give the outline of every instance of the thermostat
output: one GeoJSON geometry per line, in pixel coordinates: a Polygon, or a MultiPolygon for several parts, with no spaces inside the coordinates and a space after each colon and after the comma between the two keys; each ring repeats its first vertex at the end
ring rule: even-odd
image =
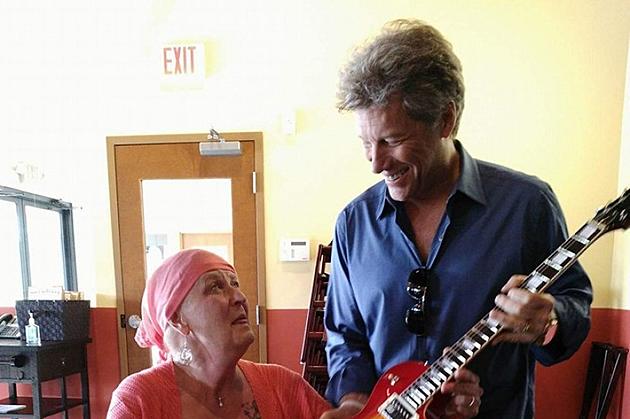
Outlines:
{"type": "Polygon", "coordinates": [[[281,239],[280,244],[280,261],[306,261],[310,260],[310,244],[309,240],[305,239],[281,239]]]}

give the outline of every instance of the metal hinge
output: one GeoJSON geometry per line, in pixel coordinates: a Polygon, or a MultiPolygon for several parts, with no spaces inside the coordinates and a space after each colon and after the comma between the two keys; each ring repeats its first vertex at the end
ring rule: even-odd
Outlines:
{"type": "Polygon", "coordinates": [[[261,323],[261,309],[260,305],[256,305],[256,325],[260,325],[261,323]]]}
{"type": "Polygon", "coordinates": [[[126,316],[125,314],[121,314],[120,317],[120,327],[122,328],[126,328],[126,316]]]}
{"type": "Polygon", "coordinates": [[[253,194],[256,194],[257,192],[257,174],[254,170],[254,172],[252,172],[252,182],[253,194]]]}

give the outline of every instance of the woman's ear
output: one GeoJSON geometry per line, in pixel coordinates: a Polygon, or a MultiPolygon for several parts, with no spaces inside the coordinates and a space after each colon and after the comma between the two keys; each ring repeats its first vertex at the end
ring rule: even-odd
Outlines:
{"type": "Polygon", "coordinates": [[[190,332],[190,328],[188,324],[184,321],[179,311],[176,311],[168,322],[170,326],[183,336],[187,336],[190,332]]]}

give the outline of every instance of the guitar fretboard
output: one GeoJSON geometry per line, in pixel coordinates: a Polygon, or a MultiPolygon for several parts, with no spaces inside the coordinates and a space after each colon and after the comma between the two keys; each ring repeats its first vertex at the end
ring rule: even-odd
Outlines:
{"type": "MultiPolygon", "coordinates": [[[[453,345],[439,358],[416,380],[399,395],[416,410],[440,390],[441,385],[450,380],[458,369],[464,366],[494,338],[502,328],[499,323],[491,319],[489,313],[453,345]]],[[[606,232],[606,227],[593,219],[581,227],[578,232],[568,239],[546,259],[529,275],[525,279],[520,288],[526,289],[534,293],[541,293],[549,286],[576,261],[579,255],[583,252],[598,238],[606,232]]]]}

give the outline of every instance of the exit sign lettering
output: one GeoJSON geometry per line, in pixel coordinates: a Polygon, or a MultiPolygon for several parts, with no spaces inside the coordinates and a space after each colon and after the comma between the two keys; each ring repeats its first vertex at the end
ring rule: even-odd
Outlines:
{"type": "Polygon", "coordinates": [[[175,86],[180,85],[186,85],[190,87],[191,83],[195,84],[203,82],[205,73],[205,53],[203,44],[179,44],[175,45],[166,45],[162,46],[161,55],[161,66],[162,82],[175,86]]]}

